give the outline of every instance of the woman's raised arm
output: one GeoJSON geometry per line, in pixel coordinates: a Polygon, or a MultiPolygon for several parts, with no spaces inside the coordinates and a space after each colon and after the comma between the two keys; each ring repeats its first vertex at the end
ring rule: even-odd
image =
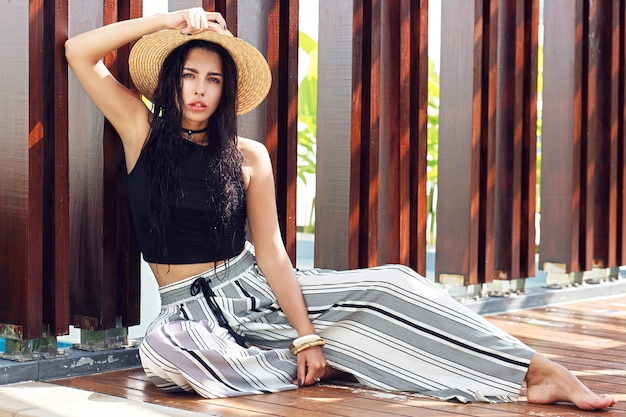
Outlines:
{"type": "Polygon", "coordinates": [[[89,31],[68,39],[65,44],[66,58],[71,69],[82,86],[91,99],[113,125],[122,139],[129,166],[133,166],[149,131],[148,110],[141,100],[137,99],[130,91],[115,79],[103,63],[102,58],[114,50],[147,34],[164,29],[178,29],[185,34],[191,34],[209,30],[220,30],[220,28],[209,24],[209,22],[217,22],[223,29],[226,24],[220,13],[206,12],[201,7],[174,12],[118,22],[89,31]]]}

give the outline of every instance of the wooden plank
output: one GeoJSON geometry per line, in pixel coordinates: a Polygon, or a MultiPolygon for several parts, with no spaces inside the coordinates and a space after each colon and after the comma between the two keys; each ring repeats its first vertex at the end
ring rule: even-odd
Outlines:
{"type": "Polygon", "coordinates": [[[617,203],[617,90],[617,78],[619,57],[616,43],[618,26],[616,13],[619,6],[614,0],[607,0],[600,2],[589,3],[588,69],[587,80],[588,95],[587,116],[588,152],[587,159],[590,175],[588,179],[590,189],[587,197],[590,201],[587,206],[592,212],[593,226],[591,231],[593,240],[593,265],[602,268],[617,267],[616,259],[617,203]]]}
{"type": "Polygon", "coordinates": [[[43,189],[44,197],[44,242],[43,263],[44,267],[43,282],[43,321],[50,326],[50,335],[68,334],[70,321],[69,312],[69,266],[70,262],[69,239],[68,126],[67,110],[68,106],[67,86],[68,82],[68,72],[64,52],[64,43],[67,37],[68,21],[68,5],[66,0],[53,3],[44,3],[43,8],[37,11],[44,14],[45,26],[45,34],[42,39],[31,38],[31,42],[38,42],[43,48],[43,62],[40,69],[32,68],[31,73],[31,82],[39,77],[36,73],[44,74],[45,82],[39,86],[38,93],[43,97],[45,110],[43,120],[45,134],[44,145],[45,152],[43,189]]]}
{"type": "Polygon", "coordinates": [[[352,253],[358,246],[358,225],[351,226],[351,219],[356,211],[350,211],[351,190],[359,188],[351,185],[351,120],[353,78],[352,44],[353,0],[321,0],[319,10],[320,22],[325,22],[326,28],[319,32],[318,49],[318,71],[316,175],[314,263],[316,267],[342,270],[358,266],[357,255],[352,253]],[[351,227],[356,227],[352,234],[351,227]]]}
{"type": "MultiPolygon", "coordinates": [[[[96,330],[111,329],[118,326],[120,317],[122,325],[139,324],[139,258],[135,240],[132,235],[126,184],[126,170],[119,138],[114,130],[72,77],[69,87],[69,123],[70,187],[72,198],[70,202],[70,251],[72,255],[70,268],[71,312],[73,323],[79,328],[96,330]]],[[[131,18],[141,15],[142,2],[134,0],[102,0],[99,8],[81,3],[73,4],[69,16],[74,35],[104,24],[112,23],[121,18],[131,18]]],[[[131,86],[126,64],[129,48],[125,47],[108,55],[104,60],[109,69],[122,83],[131,86]]]]}
{"type": "MultiPolygon", "coordinates": [[[[534,264],[535,250],[534,234],[535,222],[535,177],[536,139],[537,61],[539,10],[538,1],[520,1],[500,2],[498,29],[498,52],[496,124],[495,168],[493,220],[488,217],[486,223],[493,221],[493,256],[487,251],[487,258],[493,258],[493,272],[486,268],[486,280],[497,279],[517,279],[535,276],[534,264]]],[[[487,233],[487,242],[492,237],[487,233]]]]}
{"type": "MultiPolygon", "coordinates": [[[[357,385],[341,383],[325,383],[295,390],[272,394],[209,400],[190,394],[175,394],[162,392],[150,382],[141,369],[134,369],[54,381],[60,384],[191,411],[210,413],[217,416],[260,415],[356,416],[369,417],[383,415],[408,416],[418,415],[457,416],[499,416],[536,415],[582,416],[581,411],[569,404],[537,405],[525,403],[525,389],[519,402],[490,404],[478,403],[460,404],[421,397],[399,392],[387,392],[363,388],[357,385]]],[[[556,361],[565,365],[593,390],[613,394],[623,401],[623,375],[626,368],[626,337],[621,330],[626,312],[626,296],[618,296],[494,315],[487,319],[556,361]]],[[[622,401],[614,408],[601,412],[606,416],[617,416],[626,412],[626,404],[622,401]]]]}
{"type": "MultiPolygon", "coordinates": [[[[115,252],[110,254],[111,267],[115,269],[111,272],[116,278],[117,309],[115,315],[121,317],[121,325],[125,327],[140,324],[141,279],[140,274],[140,256],[131,217],[127,178],[126,163],[121,141],[107,121],[106,130],[111,137],[104,140],[108,147],[105,166],[109,167],[107,171],[111,177],[110,184],[111,190],[109,195],[116,195],[115,204],[109,208],[115,212],[116,227],[111,235],[112,240],[110,246],[114,248],[115,252]]],[[[132,44],[124,46],[117,51],[116,60],[114,68],[118,80],[133,91],[140,97],[140,93],[135,88],[130,76],[127,63],[132,44]]],[[[123,20],[137,18],[143,16],[143,0],[118,0],[118,19],[123,20]]]]}
{"type": "MultiPolygon", "coordinates": [[[[351,268],[372,266],[387,263],[401,263],[411,266],[425,275],[426,243],[425,235],[426,225],[427,81],[428,67],[427,55],[428,3],[411,1],[395,2],[374,1],[354,1],[352,15],[352,91],[349,214],[348,264],[351,268]]],[[[335,169],[326,176],[335,178],[343,171],[335,169]]],[[[318,164],[324,164],[323,159],[331,150],[318,157],[318,164]]],[[[318,195],[327,192],[320,185],[318,195]]]]}
{"type": "Polygon", "coordinates": [[[3,129],[3,138],[0,142],[0,264],[4,276],[0,281],[0,323],[20,326],[19,331],[24,338],[40,337],[42,330],[42,238],[44,137],[42,92],[43,84],[43,1],[29,3],[21,2],[5,2],[0,7],[0,31],[2,38],[12,40],[0,42],[0,52],[4,58],[0,64],[0,88],[3,98],[0,107],[3,129]]]}
{"type": "Polygon", "coordinates": [[[296,215],[297,143],[297,98],[298,80],[297,76],[298,54],[298,17],[299,5],[298,0],[268,0],[267,32],[268,60],[272,72],[273,84],[267,97],[267,125],[266,144],[272,161],[275,175],[277,204],[279,223],[287,251],[294,265],[296,260],[296,215]]]}
{"type": "Polygon", "coordinates": [[[364,44],[367,40],[367,30],[365,26],[367,17],[363,0],[355,0],[352,15],[352,85],[351,132],[350,136],[351,144],[350,180],[349,217],[349,268],[353,269],[359,267],[361,255],[361,227],[362,221],[361,208],[362,190],[360,185],[363,177],[362,156],[364,151],[361,140],[361,128],[368,119],[362,113],[362,109],[367,103],[369,93],[363,83],[366,74],[363,69],[363,64],[368,58],[367,52],[364,48],[364,44]]]}
{"type": "Polygon", "coordinates": [[[521,170],[522,122],[521,116],[522,106],[522,71],[521,62],[524,49],[519,47],[518,41],[520,29],[523,30],[523,15],[519,16],[519,1],[504,1],[499,3],[498,64],[497,102],[496,117],[496,172],[494,210],[494,267],[500,279],[518,278],[519,258],[518,244],[520,239],[519,226],[521,222],[520,210],[521,202],[520,178],[522,174],[521,170]]]}
{"type": "Polygon", "coordinates": [[[408,150],[401,147],[401,156],[405,161],[399,168],[404,174],[401,181],[401,193],[407,197],[410,205],[408,219],[404,208],[401,223],[400,237],[402,244],[406,245],[408,240],[408,253],[405,247],[399,259],[424,276],[426,275],[426,240],[427,204],[426,187],[427,183],[428,123],[428,32],[429,10],[428,1],[404,1],[401,13],[401,50],[409,53],[401,53],[401,86],[400,90],[401,130],[408,133],[409,139],[408,150]],[[411,236],[403,237],[404,233],[411,236]],[[405,77],[409,78],[408,83],[405,77]]]}
{"type": "Polygon", "coordinates": [[[481,196],[480,192],[482,119],[484,115],[483,101],[482,66],[483,42],[482,38],[483,4],[477,0],[443,0],[442,4],[441,75],[441,95],[439,139],[437,225],[437,234],[435,274],[438,281],[452,281],[458,285],[478,284],[479,280],[480,220],[481,196]]]}
{"type": "MultiPolygon", "coordinates": [[[[402,215],[402,205],[406,203],[407,193],[401,194],[400,183],[402,175],[400,169],[401,147],[408,148],[408,138],[405,132],[404,138],[400,136],[399,120],[401,111],[399,106],[400,88],[400,56],[410,51],[400,49],[400,31],[401,27],[400,2],[386,2],[382,1],[379,10],[380,30],[373,30],[372,36],[376,34],[380,37],[380,45],[376,56],[371,57],[373,61],[379,64],[379,86],[378,95],[372,97],[372,102],[377,101],[379,132],[377,186],[378,191],[374,201],[378,205],[376,242],[378,256],[375,264],[400,263],[401,248],[400,235],[400,222],[409,215],[402,215]]],[[[404,255],[405,263],[409,259],[404,255]]],[[[406,219],[404,225],[408,230],[406,219]]],[[[408,247],[407,241],[404,247],[408,247]]]]}
{"type": "Polygon", "coordinates": [[[496,169],[497,122],[499,113],[496,106],[498,102],[499,62],[498,50],[499,46],[499,28],[500,12],[499,1],[491,1],[488,9],[483,12],[483,60],[485,67],[484,97],[487,116],[483,117],[482,128],[481,154],[485,156],[481,160],[481,170],[486,179],[480,185],[481,201],[484,201],[479,210],[479,221],[485,232],[479,250],[478,274],[483,278],[485,282],[490,282],[500,276],[495,272],[496,256],[496,228],[497,216],[495,207],[496,189],[498,183],[496,169]]]}
{"type": "Polygon", "coordinates": [[[529,277],[536,276],[536,254],[537,250],[536,237],[536,220],[537,202],[536,198],[537,176],[537,133],[538,111],[537,107],[538,93],[538,75],[540,6],[538,0],[525,2],[525,20],[524,35],[525,55],[523,76],[525,89],[523,93],[524,99],[522,135],[525,139],[523,143],[523,152],[522,167],[524,171],[522,178],[522,189],[525,197],[521,208],[521,215],[524,221],[521,227],[522,242],[520,244],[520,277],[529,277]]]}
{"type": "MultiPolygon", "coordinates": [[[[104,120],[99,111],[85,94],[72,74],[68,85],[69,101],[68,111],[70,140],[68,145],[69,161],[71,168],[69,177],[71,198],[70,203],[70,250],[72,254],[70,268],[70,286],[72,293],[71,312],[73,322],[76,315],[92,317],[94,329],[101,325],[102,310],[103,270],[103,252],[102,229],[104,228],[101,202],[104,194],[102,181],[103,163],[103,150],[102,140],[104,120]]],[[[96,4],[76,3],[72,5],[69,15],[70,37],[102,25],[104,4],[102,0],[96,4]]]]}
{"type": "Polygon", "coordinates": [[[619,57],[618,86],[617,90],[618,102],[617,126],[618,132],[618,170],[617,174],[618,192],[617,200],[618,214],[618,233],[616,245],[617,256],[618,258],[617,262],[621,265],[626,264],[626,4],[620,1],[619,16],[619,29],[616,34],[618,41],[614,43],[619,45],[618,51],[616,56],[619,57]]]}
{"type": "Polygon", "coordinates": [[[547,29],[544,35],[544,73],[542,157],[540,268],[544,269],[547,262],[563,266],[564,272],[570,272],[591,269],[591,257],[581,245],[581,238],[587,233],[580,220],[584,214],[581,206],[583,202],[581,178],[582,138],[583,99],[582,78],[586,72],[583,66],[583,1],[556,0],[544,3],[544,25],[547,29]]]}

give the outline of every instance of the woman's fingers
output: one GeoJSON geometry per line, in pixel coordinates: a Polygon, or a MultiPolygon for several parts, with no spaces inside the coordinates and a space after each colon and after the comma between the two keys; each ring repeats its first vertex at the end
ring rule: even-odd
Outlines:
{"type": "Polygon", "coordinates": [[[300,386],[306,386],[315,384],[325,374],[326,362],[321,347],[313,347],[303,351],[298,354],[298,362],[297,379],[294,383],[300,386]]]}
{"type": "Polygon", "coordinates": [[[227,29],[227,25],[225,20],[221,13],[217,12],[206,12],[206,18],[210,21],[217,22],[222,30],[226,30],[227,29]]]}
{"type": "Polygon", "coordinates": [[[184,21],[179,27],[181,29],[181,33],[186,34],[196,34],[207,30],[222,33],[226,28],[226,22],[220,12],[208,12],[200,7],[189,9],[184,11],[182,16],[184,21]]]}

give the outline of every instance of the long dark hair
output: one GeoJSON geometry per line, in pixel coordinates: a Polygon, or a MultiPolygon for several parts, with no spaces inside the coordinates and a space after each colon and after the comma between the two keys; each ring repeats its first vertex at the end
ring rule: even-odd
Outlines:
{"type": "Polygon", "coordinates": [[[226,236],[225,232],[232,230],[233,204],[240,204],[244,194],[244,187],[242,173],[242,157],[237,146],[237,120],[236,116],[237,74],[235,64],[226,50],[219,45],[201,40],[192,40],[174,49],[165,60],[161,69],[157,87],[153,95],[153,112],[150,124],[150,133],[144,149],[149,160],[150,192],[149,212],[152,228],[157,234],[162,253],[167,257],[167,229],[171,214],[170,206],[182,197],[182,190],[180,180],[180,171],[186,144],[182,138],[182,77],[184,64],[189,51],[194,48],[201,48],[218,53],[222,60],[223,84],[220,103],[208,122],[208,132],[209,143],[204,154],[206,158],[205,183],[211,196],[207,204],[211,207],[207,210],[210,229],[215,235],[213,240],[217,246],[223,243],[220,238],[226,236]]]}

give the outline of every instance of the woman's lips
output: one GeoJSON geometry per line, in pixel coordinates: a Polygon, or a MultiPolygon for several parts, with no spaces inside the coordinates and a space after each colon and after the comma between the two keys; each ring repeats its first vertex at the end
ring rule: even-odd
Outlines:
{"type": "Polygon", "coordinates": [[[192,102],[194,103],[190,103],[189,106],[193,111],[202,111],[206,109],[206,104],[201,102],[192,102]]]}

